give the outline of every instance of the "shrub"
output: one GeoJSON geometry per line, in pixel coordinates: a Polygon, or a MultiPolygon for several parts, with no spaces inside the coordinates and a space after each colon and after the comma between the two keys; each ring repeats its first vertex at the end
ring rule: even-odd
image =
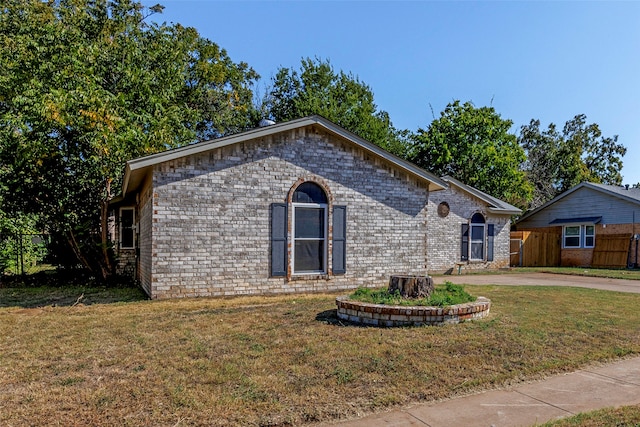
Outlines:
{"type": "Polygon", "coordinates": [[[442,285],[436,287],[430,298],[412,299],[403,298],[397,290],[391,294],[386,288],[377,289],[365,288],[358,288],[355,292],[350,295],[350,299],[362,302],[387,305],[422,306],[435,306],[442,307],[475,301],[477,299],[464,290],[463,286],[454,284],[450,282],[446,282],[442,285]]]}

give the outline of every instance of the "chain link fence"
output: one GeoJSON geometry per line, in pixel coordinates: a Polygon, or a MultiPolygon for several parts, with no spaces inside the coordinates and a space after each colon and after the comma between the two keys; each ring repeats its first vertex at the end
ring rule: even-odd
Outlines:
{"type": "Polygon", "coordinates": [[[48,253],[48,246],[49,240],[47,234],[33,234],[12,234],[0,235],[0,275],[24,275],[36,273],[41,270],[48,253]]]}

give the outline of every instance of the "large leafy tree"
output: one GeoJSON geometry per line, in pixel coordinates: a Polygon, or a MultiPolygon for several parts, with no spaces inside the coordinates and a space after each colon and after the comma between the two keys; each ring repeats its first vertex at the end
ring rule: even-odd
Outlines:
{"type": "Polygon", "coordinates": [[[518,145],[516,136],[508,132],[512,126],[512,121],[502,118],[493,107],[476,108],[471,102],[454,101],[447,106],[438,118],[434,119],[426,129],[419,129],[413,137],[410,159],[423,168],[441,176],[448,175],[491,195],[502,199],[520,207],[526,207],[531,194],[531,188],[520,168],[525,159],[524,150],[518,145]]]}
{"type": "Polygon", "coordinates": [[[585,115],[581,114],[566,122],[561,132],[552,122],[545,130],[540,129],[540,120],[532,120],[527,126],[522,126],[518,139],[527,154],[527,160],[523,166],[528,178],[535,188],[532,208],[541,205],[559,194],[584,181],[616,185],[620,185],[623,181],[620,172],[622,168],[622,158],[626,152],[626,148],[617,142],[618,136],[604,137],[597,124],[587,124],[585,115]]]}
{"type": "Polygon", "coordinates": [[[257,76],[245,63],[235,63],[214,43],[201,37],[195,29],[174,25],[148,23],[146,17],[163,9],[158,5],[148,10],[133,0],[64,0],[44,2],[37,0],[6,0],[0,8],[0,183],[0,194],[5,212],[37,213],[43,228],[74,252],[76,260],[105,278],[110,272],[106,242],[107,203],[117,192],[124,162],[131,158],[248,128],[252,119],[252,85],[257,76]]]}
{"type": "Polygon", "coordinates": [[[286,121],[316,114],[324,117],[365,139],[378,145],[397,155],[404,155],[403,133],[394,128],[387,112],[378,109],[374,101],[374,95],[370,87],[351,74],[336,71],[328,60],[306,58],[302,60],[299,70],[291,68],[280,68],[273,78],[262,106],[264,115],[276,121],[286,121]]]}

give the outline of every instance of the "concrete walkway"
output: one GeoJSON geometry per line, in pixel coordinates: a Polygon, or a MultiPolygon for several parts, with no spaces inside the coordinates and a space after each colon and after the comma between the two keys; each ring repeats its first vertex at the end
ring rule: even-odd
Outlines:
{"type": "MultiPolygon", "coordinates": [[[[528,426],[603,408],[640,404],[640,357],[623,360],[606,365],[589,367],[572,373],[551,377],[545,380],[520,385],[512,388],[489,391],[435,403],[423,404],[390,412],[375,414],[360,419],[334,424],[339,427],[400,427],[409,426],[448,427],[452,426],[479,427],[505,427],[528,426]]],[[[640,281],[586,277],[541,273],[524,274],[472,275],[457,275],[434,277],[436,284],[448,281],[459,284],[501,285],[573,286],[623,292],[640,293],[640,281]]]]}
{"type": "Polygon", "coordinates": [[[375,414],[356,420],[334,424],[340,427],[398,427],[411,426],[448,427],[452,426],[479,427],[505,427],[528,426],[606,407],[640,404],[640,357],[623,360],[606,365],[584,369],[568,374],[553,377],[539,382],[529,383],[507,389],[490,391],[431,404],[425,404],[385,413],[375,414]]]}

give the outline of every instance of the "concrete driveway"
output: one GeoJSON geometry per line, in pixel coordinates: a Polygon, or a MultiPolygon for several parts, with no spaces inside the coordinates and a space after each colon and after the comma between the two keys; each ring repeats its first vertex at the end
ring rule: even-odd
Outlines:
{"type": "Polygon", "coordinates": [[[516,285],[527,286],[531,285],[540,286],[568,286],[589,288],[613,291],[635,293],[640,293],[640,280],[631,280],[602,278],[544,273],[519,273],[515,274],[488,274],[450,275],[434,277],[434,283],[439,284],[449,281],[456,284],[483,285],[516,285]]]}

